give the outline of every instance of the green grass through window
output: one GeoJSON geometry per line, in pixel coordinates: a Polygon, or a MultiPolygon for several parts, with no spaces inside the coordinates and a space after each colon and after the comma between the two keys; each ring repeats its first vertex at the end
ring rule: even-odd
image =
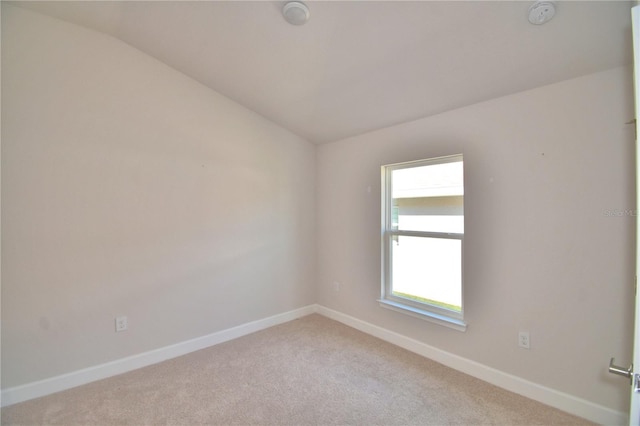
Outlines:
{"type": "Polygon", "coordinates": [[[392,293],[394,296],[401,297],[427,304],[457,312],[461,312],[461,306],[446,303],[430,299],[420,297],[405,293],[393,291],[392,293]]]}

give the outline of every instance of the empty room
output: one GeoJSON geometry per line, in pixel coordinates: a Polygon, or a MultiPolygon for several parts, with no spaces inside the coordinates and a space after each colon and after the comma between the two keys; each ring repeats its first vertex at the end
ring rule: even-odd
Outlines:
{"type": "Polygon", "coordinates": [[[630,424],[637,414],[634,346],[637,209],[634,87],[634,2],[622,1],[81,1],[1,2],[1,395],[3,424],[630,424]]]}

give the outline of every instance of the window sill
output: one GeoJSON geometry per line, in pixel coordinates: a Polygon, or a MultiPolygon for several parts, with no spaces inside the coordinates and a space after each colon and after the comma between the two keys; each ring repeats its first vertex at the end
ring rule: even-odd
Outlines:
{"type": "Polygon", "coordinates": [[[381,307],[395,311],[418,318],[463,332],[466,331],[467,325],[464,321],[452,318],[442,315],[396,302],[388,300],[380,299],[378,301],[381,307]]]}

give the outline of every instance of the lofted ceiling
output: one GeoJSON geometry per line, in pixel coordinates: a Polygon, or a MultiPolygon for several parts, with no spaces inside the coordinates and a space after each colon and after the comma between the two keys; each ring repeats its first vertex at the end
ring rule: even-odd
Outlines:
{"type": "Polygon", "coordinates": [[[537,26],[528,23],[527,13],[532,1],[306,1],[312,14],[309,22],[301,26],[289,25],[280,13],[285,2],[247,1],[151,1],[11,2],[16,5],[59,18],[109,34],[148,54],[314,143],[325,143],[505,95],[631,63],[632,57],[630,14],[631,1],[558,1],[556,17],[545,25],[537,26]]]}

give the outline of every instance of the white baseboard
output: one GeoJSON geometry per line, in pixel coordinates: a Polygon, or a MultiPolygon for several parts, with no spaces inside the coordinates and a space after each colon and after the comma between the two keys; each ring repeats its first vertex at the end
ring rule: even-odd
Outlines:
{"type": "Polygon", "coordinates": [[[442,350],[405,336],[320,305],[315,304],[301,308],[165,347],[43,380],[1,390],[1,407],[25,401],[124,373],[183,355],[221,343],[280,324],[315,313],[328,317],[368,334],[500,387],[599,424],[612,425],[628,425],[628,413],[619,412],[583,399],[537,384],[442,350]]]}
{"type": "Polygon", "coordinates": [[[583,399],[540,385],[462,357],[450,353],[394,332],[331,309],[316,304],[315,310],[317,313],[340,322],[368,334],[472,376],[505,389],[561,410],[603,425],[628,425],[628,413],[616,411],[583,399]]]}
{"type": "Polygon", "coordinates": [[[305,307],[241,325],[204,336],[110,362],[39,381],[1,390],[1,406],[3,407],[54,393],[99,380],[114,376],[180,356],[224,342],[314,313],[317,309],[317,305],[310,305],[305,307]]]}

